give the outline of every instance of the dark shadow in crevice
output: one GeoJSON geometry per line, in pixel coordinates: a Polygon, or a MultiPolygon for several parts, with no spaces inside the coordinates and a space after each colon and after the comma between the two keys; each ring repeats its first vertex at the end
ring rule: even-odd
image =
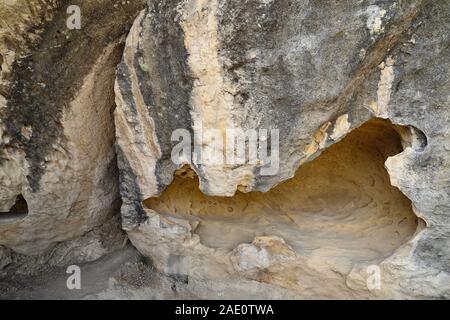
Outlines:
{"type": "Polygon", "coordinates": [[[22,220],[28,216],[28,205],[23,195],[19,195],[16,197],[16,201],[12,208],[7,212],[0,212],[0,224],[9,224],[16,223],[22,220]]]}

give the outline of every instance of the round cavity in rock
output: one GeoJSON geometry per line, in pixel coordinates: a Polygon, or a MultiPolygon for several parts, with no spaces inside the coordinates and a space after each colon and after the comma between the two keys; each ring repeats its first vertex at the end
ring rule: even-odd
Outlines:
{"type": "Polygon", "coordinates": [[[368,122],[348,134],[344,139],[328,148],[316,159],[303,165],[296,173],[295,177],[279,185],[267,193],[255,192],[245,194],[238,191],[232,198],[205,196],[198,188],[198,178],[176,176],[172,184],[157,198],[152,198],[143,202],[145,206],[161,214],[201,222],[195,231],[206,246],[231,250],[242,243],[251,243],[256,236],[269,235],[282,237],[299,255],[309,256],[323,254],[331,258],[345,257],[353,262],[379,262],[393,254],[395,250],[408,241],[415,234],[419,220],[412,210],[411,201],[396,188],[391,185],[389,176],[384,166],[386,159],[403,151],[402,140],[396,127],[386,121],[377,119],[368,122]]]}

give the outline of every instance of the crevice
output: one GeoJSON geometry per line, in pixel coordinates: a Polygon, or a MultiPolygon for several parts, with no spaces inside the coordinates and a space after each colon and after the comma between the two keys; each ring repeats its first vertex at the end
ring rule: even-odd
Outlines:
{"type": "Polygon", "coordinates": [[[411,148],[417,152],[421,152],[424,151],[428,144],[428,139],[425,133],[419,129],[413,126],[400,126],[398,125],[394,127],[398,134],[400,135],[403,149],[411,148]]]}
{"type": "Polygon", "coordinates": [[[19,222],[26,218],[28,215],[28,205],[23,195],[19,195],[16,197],[16,201],[12,208],[7,212],[0,212],[0,224],[10,224],[19,222]]]}

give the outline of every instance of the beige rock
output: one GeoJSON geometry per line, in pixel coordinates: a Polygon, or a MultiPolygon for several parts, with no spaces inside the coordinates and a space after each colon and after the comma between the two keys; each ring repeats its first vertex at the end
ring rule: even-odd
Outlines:
{"type": "Polygon", "coordinates": [[[81,6],[83,26],[83,33],[67,29],[67,8],[57,1],[30,0],[2,1],[0,6],[0,244],[19,253],[33,255],[39,254],[60,242],[77,238],[103,224],[119,211],[120,200],[116,162],[113,116],[114,102],[114,81],[116,66],[120,59],[126,26],[133,20],[142,2],[137,2],[114,9],[109,1],[92,1],[81,6]],[[110,23],[109,18],[120,11],[120,16],[110,23]]]}
{"type": "Polygon", "coordinates": [[[123,61],[120,65],[115,87],[117,100],[116,120],[123,204],[122,213],[124,228],[138,250],[153,260],[158,270],[183,277],[212,288],[215,283],[226,283],[231,291],[243,279],[293,292],[299,298],[432,298],[449,296],[448,237],[448,145],[448,53],[445,48],[448,41],[448,4],[418,1],[383,3],[308,3],[293,1],[289,7],[278,1],[239,1],[188,0],[179,2],[164,1],[158,5],[152,1],[135,22],[127,42],[123,61]],[[183,146],[200,145],[205,150],[224,151],[215,140],[227,140],[227,128],[279,130],[279,171],[272,175],[263,174],[264,161],[234,165],[191,162],[199,150],[190,150],[173,158],[172,133],[179,129],[194,137],[183,146]],[[219,135],[205,137],[199,132],[213,128],[219,135]],[[433,19],[425,19],[423,13],[434,12],[433,19]]]}

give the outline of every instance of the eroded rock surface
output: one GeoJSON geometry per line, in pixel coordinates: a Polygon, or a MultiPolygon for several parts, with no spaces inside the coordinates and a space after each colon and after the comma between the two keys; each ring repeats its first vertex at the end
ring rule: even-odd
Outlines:
{"type": "Polygon", "coordinates": [[[115,138],[112,112],[114,108],[114,82],[116,67],[121,55],[124,39],[135,16],[142,8],[142,2],[103,1],[13,0],[0,3],[0,208],[0,244],[21,254],[33,255],[41,253],[60,242],[78,237],[105,223],[117,214],[120,203],[116,158],[114,146],[115,138]],[[69,5],[80,5],[82,28],[78,30],[69,30],[67,25],[69,5]]]}
{"type": "MultiPolygon", "coordinates": [[[[24,281],[56,266],[60,272],[68,263],[93,263],[88,274],[92,284],[80,297],[104,297],[147,297],[155,287],[181,284],[186,297],[210,298],[450,298],[450,157],[449,58],[450,2],[419,0],[312,1],[300,0],[73,0],[9,0],[0,3],[0,282],[7,284],[0,294],[7,297],[14,284],[12,273],[24,281]],[[248,161],[240,163],[227,162],[229,137],[247,140],[248,161]],[[119,223],[144,259],[133,253],[106,258],[112,268],[92,262],[128,243],[119,223]],[[68,5],[79,5],[82,21],[80,30],[67,29],[68,5]],[[150,283],[149,260],[163,276],[159,284],[150,283]],[[257,159],[251,157],[253,130],[258,134],[257,159]],[[115,277],[104,276],[100,285],[95,279],[102,270],[115,277]],[[119,267],[133,255],[130,269],[119,267]],[[213,159],[206,157],[207,151],[215,153],[213,159]],[[121,222],[116,216],[121,204],[121,222]],[[140,279],[145,279],[144,288],[139,288],[140,279]]],[[[160,297],[172,297],[172,288],[162,288],[160,297]]],[[[17,296],[28,295],[18,287],[17,296]]],[[[42,288],[30,296],[40,296],[42,288]]]]}
{"type": "Polygon", "coordinates": [[[137,17],[128,37],[123,58],[117,73],[115,118],[121,180],[123,224],[135,246],[154,261],[159,270],[198,281],[228,281],[230,286],[245,278],[293,290],[299,297],[334,298],[409,298],[450,296],[449,251],[449,112],[449,3],[429,1],[376,1],[348,2],[188,0],[148,1],[148,8],[137,17]],[[215,140],[201,133],[214,128],[226,141],[228,128],[279,130],[279,170],[274,174],[264,174],[265,162],[231,165],[190,161],[190,154],[171,154],[178,141],[172,141],[172,132],[181,128],[191,133],[195,159],[195,146],[214,148],[215,140]],[[367,285],[373,268],[381,270],[381,287],[374,290],[367,285]],[[288,255],[274,264],[268,253],[272,245],[288,255]],[[280,238],[266,243],[263,250],[259,245],[263,241],[280,238]]]}

